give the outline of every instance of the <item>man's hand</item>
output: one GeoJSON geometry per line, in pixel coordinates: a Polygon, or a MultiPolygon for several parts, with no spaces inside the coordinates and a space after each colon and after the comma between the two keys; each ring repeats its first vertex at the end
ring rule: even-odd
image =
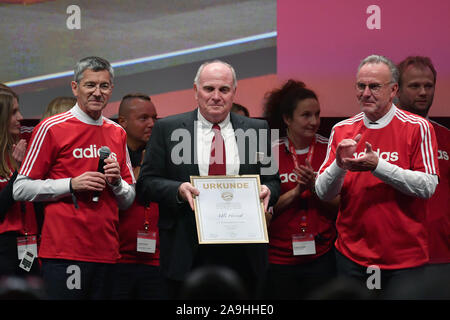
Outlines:
{"type": "Polygon", "coordinates": [[[194,211],[194,197],[199,195],[200,193],[198,189],[194,187],[191,183],[187,182],[184,182],[179,186],[178,191],[178,196],[180,200],[183,200],[188,202],[192,210],[194,211]]]}
{"type": "Polygon", "coordinates": [[[17,144],[13,144],[12,149],[12,155],[15,161],[20,165],[23,160],[24,159],[27,146],[27,143],[25,139],[21,139],[17,144]]]}
{"type": "Polygon", "coordinates": [[[363,157],[355,159],[353,158],[344,160],[344,166],[348,168],[348,170],[353,171],[371,171],[375,170],[378,164],[378,159],[379,161],[377,154],[373,152],[371,144],[368,142],[366,142],[366,149],[365,154],[363,157]]]}
{"type": "Polygon", "coordinates": [[[91,171],[83,173],[79,176],[72,178],[71,182],[73,191],[75,192],[92,191],[97,191],[101,192],[106,186],[105,175],[99,172],[91,171]]]}
{"type": "Polygon", "coordinates": [[[109,157],[104,160],[105,163],[104,170],[105,177],[108,183],[115,186],[119,183],[121,178],[120,173],[120,166],[118,162],[110,157],[109,157]]]}
{"type": "Polygon", "coordinates": [[[271,193],[269,188],[265,185],[261,185],[260,198],[261,199],[263,200],[264,210],[266,213],[268,209],[268,205],[270,198],[271,193]]]}
{"type": "Polygon", "coordinates": [[[340,142],[337,147],[336,152],[336,160],[337,164],[340,168],[348,170],[348,169],[350,169],[345,166],[345,160],[353,158],[353,154],[356,150],[357,144],[361,138],[361,134],[359,134],[353,139],[345,139],[340,142]]]}

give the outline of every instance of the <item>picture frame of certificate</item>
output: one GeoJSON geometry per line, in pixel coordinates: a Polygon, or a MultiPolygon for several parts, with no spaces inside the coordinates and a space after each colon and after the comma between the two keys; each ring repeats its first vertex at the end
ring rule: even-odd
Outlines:
{"type": "Polygon", "coordinates": [[[235,176],[191,176],[191,184],[200,191],[199,195],[194,198],[195,215],[199,244],[225,244],[248,243],[268,243],[268,235],[263,203],[260,198],[260,179],[259,175],[239,175],[235,176]]]}

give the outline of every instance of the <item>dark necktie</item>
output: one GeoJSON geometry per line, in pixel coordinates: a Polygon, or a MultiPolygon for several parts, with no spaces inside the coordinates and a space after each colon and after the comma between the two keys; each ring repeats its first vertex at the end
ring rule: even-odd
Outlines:
{"type": "Polygon", "coordinates": [[[208,175],[226,175],[226,161],[225,146],[223,138],[220,129],[220,125],[214,124],[212,128],[214,133],[214,138],[213,136],[211,147],[210,162],[208,175]]]}

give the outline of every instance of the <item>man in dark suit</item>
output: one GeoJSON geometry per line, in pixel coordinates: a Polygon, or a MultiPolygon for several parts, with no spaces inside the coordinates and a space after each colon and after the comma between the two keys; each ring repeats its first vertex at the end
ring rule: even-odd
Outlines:
{"type": "Polygon", "coordinates": [[[158,202],[160,210],[159,224],[160,238],[160,260],[162,272],[167,281],[170,298],[178,298],[184,280],[190,271],[202,266],[215,264],[230,268],[238,273],[247,289],[250,297],[258,297],[266,271],[267,263],[267,244],[250,244],[198,245],[193,199],[199,192],[190,182],[190,176],[205,176],[213,174],[241,175],[246,174],[259,174],[261,179],[261,189],[260,196],[263,201],[265,210],[277,201],[280,190],[280,182],[278,171],[271,161],[271,145],[268,125],[266,121],[248,118],[230,112],[235,94],[237,81],[233,67],[221,61],[215,60],[201,65],[194,80],[194,90],[198,108],[194,111],[172,116],[156,121],[150,140],[146,148],[146,154],[137,184],[138,199],[143,202],[148,200],[158,202]],[[210,161],[212,142],[222,139],[227,166],[223,173],[212,173],[210,161]]]}

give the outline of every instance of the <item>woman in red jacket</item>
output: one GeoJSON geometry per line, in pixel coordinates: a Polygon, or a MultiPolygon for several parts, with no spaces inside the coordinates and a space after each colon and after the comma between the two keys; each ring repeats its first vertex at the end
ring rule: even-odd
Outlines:
{"type": "MultiPolygon", "coordinates": [[[[23,118],[19,110],[18,99],[15,93],[5,88],[0,88],[0,205],[0,276],[17,275],[24,274],[25,271],[18,267],[21,259],[26,250],[36,255],[37,251],[37,229],[36,220],[33,207],[30,203],[15,202],[12,196],[12,187],[17,174],[17,170],[24,157],[26,149],[26,144],[25,140],[19,140],[20,130],[20,122],[23,118]]],[[[32,267],[34,273],[38,264],[35,260],[32,267]]]]}
{"type": "Polygon", "coordinates": [[[281,139],[273,146],[274,154],[279,154],[279,172],[281,180],[281,195],[273,210],[273,214],[269,226],[269,268],[266,291],[266,297],[270,299],[299,299],[306,298],[315,289],[324,284],[335,276],[335,262],[333,245],[336,235],[334,223],[337,206],[320,201],[315,194],[314,188],[315,176],[326,155],[328,139],[316,133],[320,124],[320,106],[316,94],[299,81],[289,80],[281,88],[273,90],[266,98],[265,115],[271,127],[280,130],[281,139]]]}

